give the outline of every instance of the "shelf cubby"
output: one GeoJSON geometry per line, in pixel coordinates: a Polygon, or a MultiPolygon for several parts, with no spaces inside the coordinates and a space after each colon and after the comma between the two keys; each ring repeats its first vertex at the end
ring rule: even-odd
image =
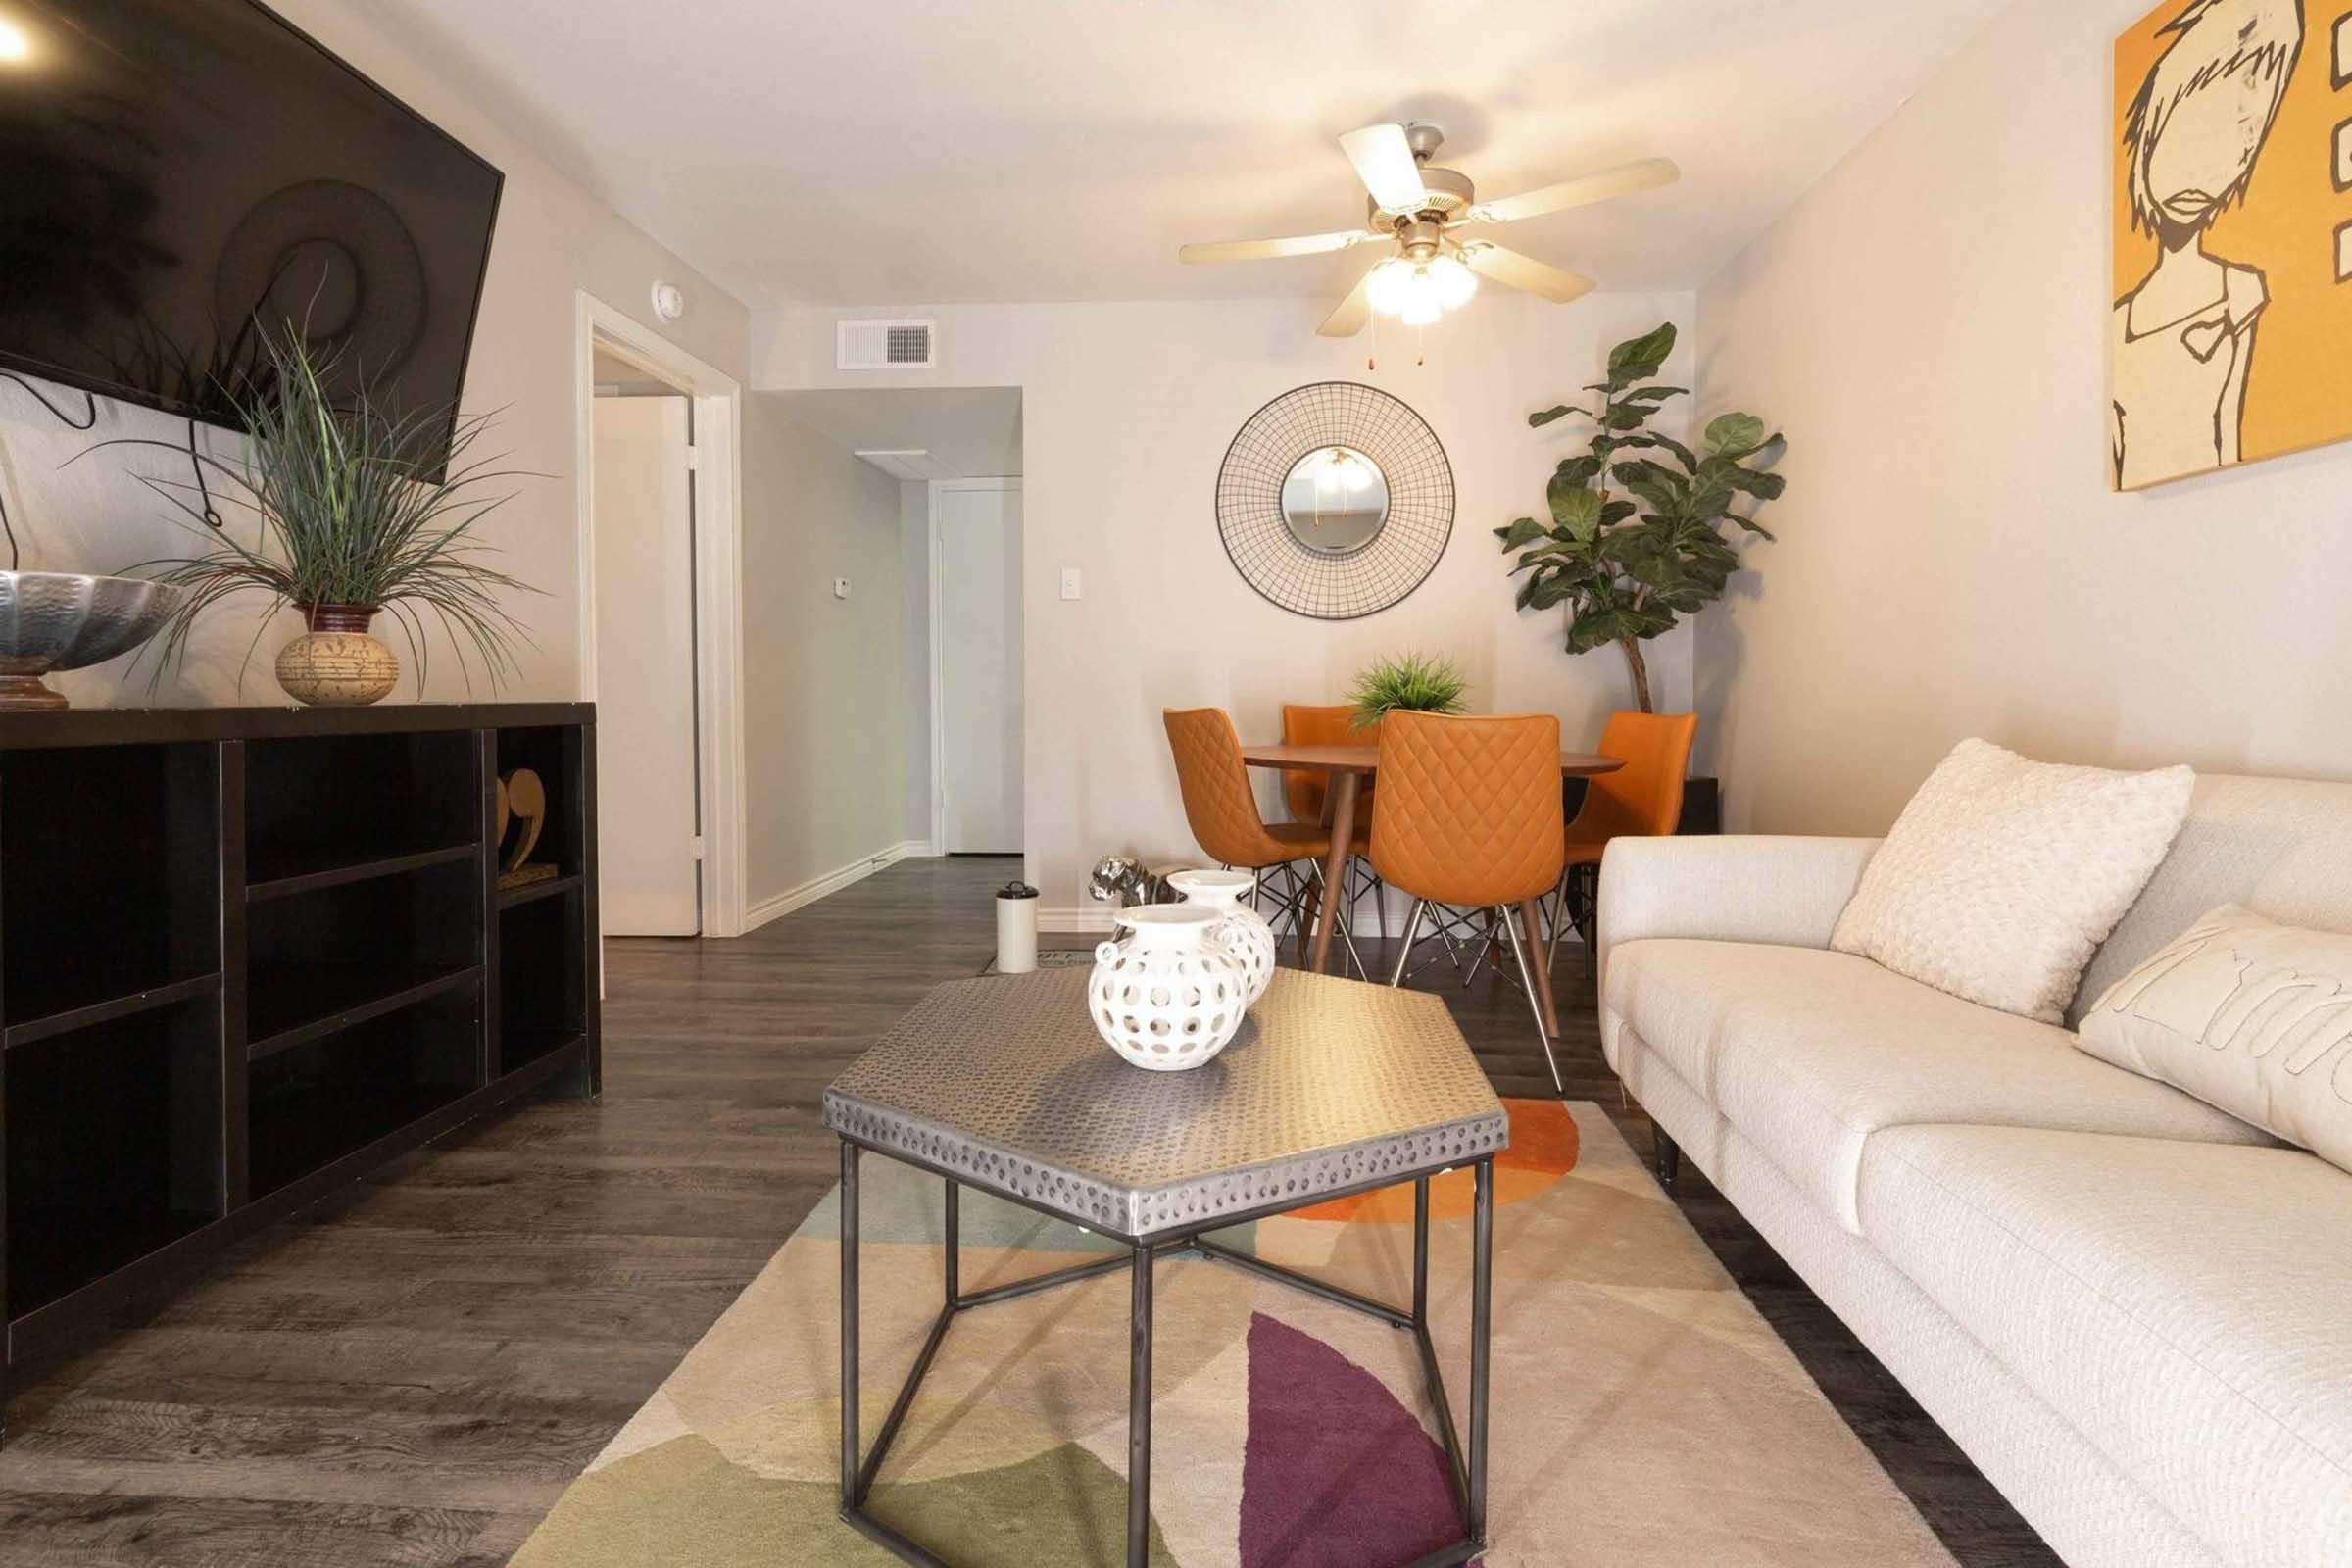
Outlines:
{"type": "Polygon", "coordinates": [[[226,1200],[222,1185],[221,1052],[216,1006],[191,1000],[76,1029],[10,1050],[0,1064],[0,1142],[5,1144],[6,1313],[12,1319],[39,1309],[221,1218],[226,1200]]]}
{"type": "Polygon", "coordinates": [[[585,866],[585,820],[579,791],[582,731],[553,726],[501,729],[497,744],[497,770],[502,777],[522,766],[537,772],[548,793],[548,817],[530,860],[557,866],[560,877],[577,876],[585,866]]]}
{"type": "Polygon", "coordinates": [[[268,894],[277,884],[316,885],[339,873],[478,845],[482,837],[474,737],[468,730],[431,730],[406,733],[336,735],[263,740],[247,743],[245,761],[246,880],[250,894],[268,894]]]}
{"type": "Polygon", "coordinates": [[[510,906],[501,912],[498,935],[500,1073],[512,1072],[556,1050],[582,1039],[587,1029],[586,999],[591,987],[585,968],[586,946],[579,935],[584,906],[577,884],[568,893],[510,906]]]}
{"type": "Polygon", "coordinates": [[[248,1148],[253,1196],[260,1199],[344,1158],[455,1102],[480,1086],[480,986],[476,977],[408,1005],[273,1053],[252,1064],[248,1087],[248,1148]]]}
{"type": "Polygon", "coordinates": [[[212,748],[196,746],[0,752],[0,1026],[73,1023],[72,1015],[220,973],[218,779],[212,748]]]}
{"type": "Polygon", "coordinates": [[[402,874],[335,884],[293,896],[253,904],[247,914],[249,1050],[257,1058],[362,1020],[479,969],[482,959],[479,859],[469,857],[430,864],[402,874]]]}

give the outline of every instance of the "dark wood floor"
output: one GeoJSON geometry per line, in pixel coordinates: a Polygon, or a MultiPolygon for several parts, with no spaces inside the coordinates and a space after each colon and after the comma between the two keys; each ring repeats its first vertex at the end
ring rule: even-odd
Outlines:
{"type": "MultiPolygon", "coordinates": [[[[989,890],[1005,875],[1001,860],[909,860],[735,943],[629,941],[611,943],[604,1103],[541,1101],[467,1128],[241,1247],[175,1296],[16,1396],[0,1464],[0,1568],[133,1563],[189,1568],[285,1568],[499,1564],[789,1235],[834,1179],[836,1154],[817,1122],[820,1089],[933,983],[976,972],[994,944],[989,890]]],[[[1696,1173],[1686,1171],[1679,1202],[1700,1232],[1967,1568],[2041,1568],[2056,1561],[1934,1426],[1696,1173]]],[[[1500,1093],[1540,1096],[1550,1084],[1518,994],[1484,976],[1467,991],[1436,977],[1500,1093]]],[[[1570,1095],[1603,1102],[1639,1148],[1649,1140],[1600,1058],[1583,958],[1563,951],[1559,972],[1570,1095]]]]}

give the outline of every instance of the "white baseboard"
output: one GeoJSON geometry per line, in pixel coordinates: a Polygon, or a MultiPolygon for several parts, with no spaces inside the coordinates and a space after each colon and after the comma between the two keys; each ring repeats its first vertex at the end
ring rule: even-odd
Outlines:
{"type": "Polygon", "coordinates": [[[1041,932],[1107,935],[1114,930],[1109,907],[1103,904],[1056,907],[1041,906],[1038,912],[1038,927],[1041,932]]]}
{"type": "Polygon", "coordinates": [[[904,840],[894,848],[898,858],[940,858],[943,853],[929,840],[904,840]]]}
{"type": "Polygon", "coordinates": [[[928,846],[916,848],[907,840],[773,896],[751,903],[745,910],[745,934],[871,875],[911,855],[928,854],[928,846]]]}

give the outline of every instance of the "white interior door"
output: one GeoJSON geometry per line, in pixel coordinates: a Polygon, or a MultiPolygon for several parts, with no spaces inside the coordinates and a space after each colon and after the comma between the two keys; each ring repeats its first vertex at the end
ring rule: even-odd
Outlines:
{"type": "Polygon", "coordinates": [[[945,853],[1016,854],[1022,849],[1022,721],[1021,495],[1016,483],[989,485],[943,484],[936,494],[937,545],[940,769],[945,853]]]}
{"type": "Polygon", "coordinates": [[[595,631],[601,893],[604,931],[613,935],[693,935],[700,927],[697,804],[693,555],[688,399],[663,397],[599,397],[594,403],[595,631]]]}

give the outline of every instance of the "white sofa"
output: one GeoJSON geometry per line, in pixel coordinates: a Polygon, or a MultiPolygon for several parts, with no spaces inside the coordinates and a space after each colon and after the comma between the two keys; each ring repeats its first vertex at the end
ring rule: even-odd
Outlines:
{"type": "MultiPolygon", "coordinates": [[[[2075,1051],[2068,1031],[1964,1003],[1826,946],[1876,840],[1726,837],[1615,841],[1605,857],[1598,915],[1601,1032],[1608,1058],[1632,1094],[2074,1568],[2352,1564],[2352,1176],[2176,1091],[2075,1051]]],[[[2352,931],[2352,785],[2207,777],[2170,858],[2087,969],[2069,1023],[2116,978],[2213,906],[2230,901],[2288,923],[2352,931]]]]}

